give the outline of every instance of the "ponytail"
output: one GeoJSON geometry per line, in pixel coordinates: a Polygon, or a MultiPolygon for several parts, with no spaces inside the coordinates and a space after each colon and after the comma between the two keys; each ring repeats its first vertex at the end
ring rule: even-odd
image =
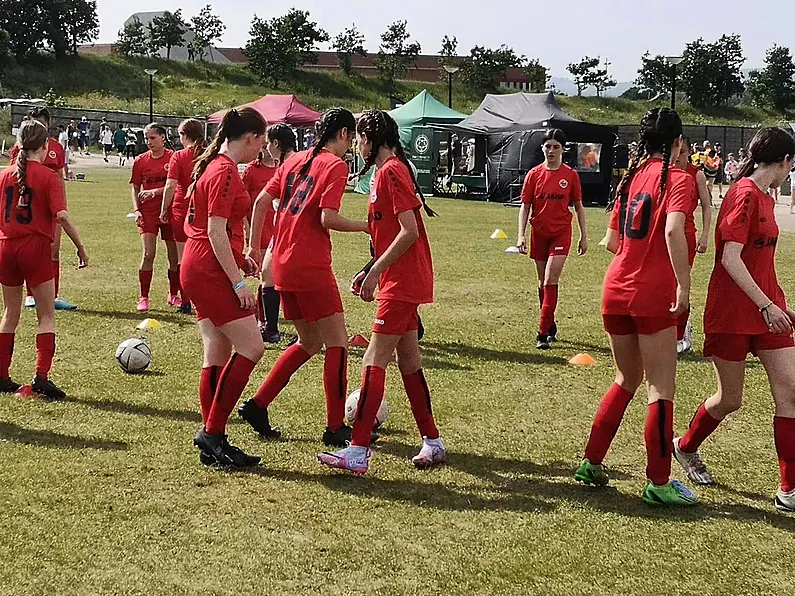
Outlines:
{"type": "Polygon", "coordinates": [[[27,150],[23,148],[18,152],[16,163],[16,174],[19,191],[19,196],[18,207],[21,208],[27,207],[29,201],[26,175],[27,159],[27,150]]]}
{"type": "Polygon", "coordinates": [[[748,155],[741,163],[738,170],[737,175],[737,179],[748,177],[752,175],[758,165],[752,156],[748,155]]]}
{"type": "Polygon", "coordinates": [[[356,122],[352,113],[346,109],[342,108],[332,108],[323,114],[322,118],[316,125],[316,132],[317,140],[308,161],[303,166],[299,172],[298,177],[303,179],[310,170],[313,161],[331,140],[335,138],[341,130],[346,129],[352,134],[356,128],[356,122]]]}

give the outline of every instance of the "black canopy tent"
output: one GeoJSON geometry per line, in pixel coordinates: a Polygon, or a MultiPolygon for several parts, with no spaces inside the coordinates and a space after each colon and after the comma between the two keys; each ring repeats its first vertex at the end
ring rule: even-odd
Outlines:
{"type": "Polygon", "coordinates": [[[552,93],[534,94],[518,93],[506,95],[487,95],[477,110],[469,117],[457,124],[435,126],[462,136],[476,138],[476,170],[486,171],[487,199],[502,202],[517,191],[527,172],[543,161],[541,137],[548,128],[559,128],[565,132],[569,144],[564,155],[564,162],[578,170],[582,182],[584,199],[588,202],[606,203],[608,197],[613,166],[613,147],[618,130],[616,126],[597,125],[578,120],[568,115],[561,109],[552,93]]]}

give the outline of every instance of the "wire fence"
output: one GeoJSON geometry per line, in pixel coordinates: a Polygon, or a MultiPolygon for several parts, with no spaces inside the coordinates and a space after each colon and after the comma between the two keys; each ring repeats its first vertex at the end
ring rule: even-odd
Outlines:
{"type": "MultiPolygon", "coordinates": [[[[742,147],[746,148],[759,127],[718,126],[710,125],[684,125],[684,132],[690,139],[691,143],[701,144],[708,139],[713,147],[717,144],[721,145],[724,157],[731,153],[736,153],[742,147]]],[[[620,125],[618,134],[621,143],[629,143],[638,140],[638,125],[620,125]]]]}

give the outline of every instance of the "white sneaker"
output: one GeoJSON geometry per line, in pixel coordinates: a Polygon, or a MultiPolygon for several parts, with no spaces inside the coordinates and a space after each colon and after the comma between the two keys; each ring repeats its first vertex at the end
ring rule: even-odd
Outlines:
{"type": "Polygon", "coordinates": [[[423,446],[418,454],[411,459],[416,468],[420,469],[424,469],[439,465],[444,463],[446,458],[446,451],[444,443],[441,437],[434,439],[429,439],[423,436],[423,446]]]}
{"type": "Polygon", "coordinates": [[[715,484],[715,480],[711,475],[702,460],[698,452],[692,453],[686,453],[680,450],[679,445],[681,437],[678,437],[673,440],[674,454],[676,460],[680,465],[688,478],[695,483],[704,486],[710,486],[715,484]]]}
{"type": "Polygon", "coordinates": [[[779,489],[775,499],[775,507],[780,511],[788,513],[795,513],[795,490],[786,493],[779,489]]]}
{"type": "Polygon", "coordinates": [[[366,447],[354,446],[349,444],[349,446],[341,450],[334,452],[324,452],[317,455],[318,461],[322,464],[335,469],[347,470],[356,474],[363,475],[368,471],[371,457],[371,450],[366,447]]]}
{"type": "Polygon", "coordinates": [[[35,300],[33,296],[26,296],[25,301],[25,307],[30,308],[34,308],[36,304],[35,300]]]}

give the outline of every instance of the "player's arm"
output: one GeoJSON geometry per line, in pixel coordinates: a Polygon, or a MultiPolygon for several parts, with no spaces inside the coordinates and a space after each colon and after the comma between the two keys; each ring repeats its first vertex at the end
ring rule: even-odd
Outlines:
{"type": "Polygon", "coordinates": [[[397,214],[400,230],[393,241],[380,257],[376,259],[361,285],[359,295],[366,302],[372,301],[379,277],[382,273],[400,259],[419,238],[419,231],[414,210],[409,210],[397,214]]]}
{"type": "Polygon", "coordinates": [[[161,221],[166,221],[169,210],[174,198],[178,184],[177,180],[169,178],[167,179],[165,187],[163,189],[163,200],[161,210],[161,221]]]}
{"type": "Polygon", "coordinates": [[[677,211],[667,213],[665,230],[667,247],[671,264],[673,268],[677,282],[676,304],[672,307],[671,312],[677,316],[686,312],[689,307],[690,279],[690,272],[687,243],[684,229],[685,221],[685,213],[677,211]]]}
{"type": "Polygon", "coordinates": [[[575,209],[577,216],[578,225],[580,233],[580,237],[578,249],[578,254],[581,256],[587,252],[588,246],[587,239],[586,216],[585,210],[580,200],[575,203],[575,209]]]}
{"type": "Polygon", "coordinates": [[[696,182],[698,190],[699,199],[701,210],[702,228],[702,232],[698,242],[697,251],[704,254],[708,249],[712,218],[712,211],[710,195],[707,185],[706,178],[703,172],[699,171],[696,176],[696,182]]]}
{"type": "Polygon", "coordinates": [[[341,216],[337,210],[329,208],[323,208],[321,214],[321,224],[325,229],[343,232],[360,232],[369,233],[369,225],[367,221],[358,221],[349,219],[341,216]]]}
{"type": "Polygon", "coordinates": [[[136,184],[132,184],[132,207],[135,212],[140,212],[140,207],[139,203],[141,192],[141,186],[136,184]]]}
{"type": "Polygon", "coordinates": [[[88,258],[86,250],[82,242],[77,228],[66,210],[61,210],[56,215],[56,219],[72,242],[77,250],[80,268],[86,267],[88,264],[88,258]]]}
{"type": "Polygon", "coordinates": [[[605,236],[602,242],[606,249],[613,254],[616,254],[619,246],[619,236],[618,231],[612,228],[607,228],[605,236]]]}
{"type": "Polygon", "coordinates": [[[530,181],[531,176],[528,172],[523,183],[521,194],[521,204],[519,213],[518,224],[517,242],[516,244],[519,249],[521,254],[527,254],[526,231],[529,219],[533,199],[530,181]]]}
{"type": "Polygon", "coordinates": [[[274,199],[267,191],[267,189],[263,189],[257,197],[254,203],[252,215],[250,223],[249,240],[249,255],[256,263],[262,263],[262,253],[263,249],[268,247],[261,247],[262,232],[265,224],[265,220],[268,210],[268,205],[272,203],[274,199]]]}
{"type": "Polygon", "coordinates": [[[210,215],[208,221],[208,237],[215,256],[229,280],[238,297],[243,308],[250,310],[254,308],[256,299],[251,291],[245,284],[239,268],[235,260],[227,231],[227,218],[210,215]]]}

